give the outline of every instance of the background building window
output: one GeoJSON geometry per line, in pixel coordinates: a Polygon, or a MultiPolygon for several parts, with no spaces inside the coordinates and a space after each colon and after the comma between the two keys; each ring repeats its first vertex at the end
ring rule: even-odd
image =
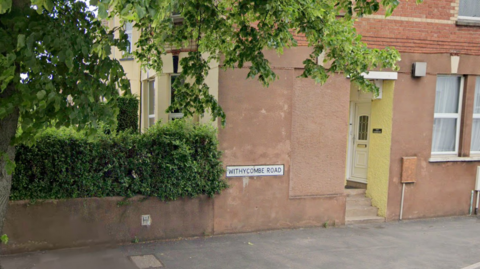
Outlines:
{"type": "Polygon", "coordinates": [[[471,149],[471,153],[478,154],[480,154],[480,77],[477,77],[476,81],[475,94],[474,104],[473,115],[472,128],[471,149]]]}
{"type": "MultiPolygon", "coordinates": [[[[171,97],[170,104],[172,104],[174,102],[175,98],[175,90],[174,85],[173,87],[175,81],[178,77],[178,75],[171,75],[171,85],[170,83],[171,97]]],[[[183,116],[183,114],[180,109],[175,109],[173,113],[170,113],[169,118],[171,120],[172,120],[184,117],[183,116]]]]}
{"type": "Polygon", "coordinates": [[[133,26],[131,22],[126,22],[125,25],[125,33],[128,37],[128,41],[129,43],[126,52],[124,53],[124,57],[128,57],[131,56],[132,50],[133,40],[133,36],[132,34],[133,30],[133,26]]]}
{"type": "Polygon", "coordinates": [[[148,82],[148,94],[147,98],[148,102],[148,127],[149,127],[155,124],[155,80],[151,80],[149,81],[148,82]]]}
{"type": "Polygon", "coordinates": [[[478,0],[460,0],[459,9],[459,18],[462,19],[476,19],[480,20],[480,1],[478,0]]]}
{"type": "Polygon", "coordinates": [[[463,81],[462,76],[437,76],[435,103],[432,148],[432,154],[456,154],[458,151],[458,143],[460,123],[460,117],[463,81]]]}

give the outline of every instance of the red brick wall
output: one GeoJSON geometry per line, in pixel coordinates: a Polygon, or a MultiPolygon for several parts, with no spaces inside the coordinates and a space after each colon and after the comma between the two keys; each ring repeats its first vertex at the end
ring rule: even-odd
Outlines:
{"type": "Polygon", "coordinates": [[[480,27],[464,26],[458,26],[455,24],[458,11],[458,4],[456,0],[427,0],[422,4],[417,5],[414,0],[402,1],[389,19],[385,19],[377,15],[372,18],[362,18],[356,24],[357,31],[363,36],[363,41],[373,48],[383,48],[387,46],[394,47],[401,52],[416,53],[447,53],[473,55],[480,55],[480,27]]]}
{"type": "MultiPolygon", "coordinates": [[[[394,12],[391,17],[385,19],[382,11],[375,15],[359,19],[355,24],[358,32],[363,36],[362,40],[372,48],[378,48],[393,47],[403,53],[442,53],[472,55],[480,55],[480,26],[458,26],[455,24],[458,11],[458,5],[456,0],[425,0],[424,3],[417,5],[414,0],[407,1],[403,0],[394,12]]],[[[299,46],[304,46],[308,45],[304,37],[296,36],[299,46]]]]}
{"type": "MultiPolygon", "coordinates": [[[[424,3],[417,5],[415,0],[401,0],[400,3],[392,15],[393,16],[407,17],[420,18],[433,19],[448,20],[455,15],[451,11],[455,10],[457,0],[424,0],[424,3]]],[[[378,13],[379,15],[385,13],[378,13]]]]}
{"type": "Polygon", "coordinates": [[[363,41],[373,48],[383,48],[387,46],[394,47],[401,52],[418,53],[450,53],[472,55],[480,55],[480,27],[462,26],[458,26],[454,24],[444,24],[424,22],[374,19],[364,18],[356,24],[357,30],[363,37],[363,41]]]}

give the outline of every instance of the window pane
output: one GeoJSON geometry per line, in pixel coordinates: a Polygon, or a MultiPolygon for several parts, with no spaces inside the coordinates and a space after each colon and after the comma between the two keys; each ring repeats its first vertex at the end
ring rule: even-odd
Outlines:
{"type": "Polygon", "coordinates": [[[129,41],[128,46],[126,52],[129,53],[133,52],[132,51],[132,34],[128,34],[128,43],[129,41]]]}
{"type": "Polygon", "coordinates": [[[437,78],[435,106],[435,113],[458,113],[459,97],[461,77],[455,76],[441,76],[437,78]]]}
{"type": "Polygon", "coordinates": [[[148,105],[149,103],[148,110],[148,114],[151,115],[155,114],[155,84],[154,86],[155,81],[154,80],[150,80],[152,81],[149,81],[148,96],[148,105]]]}
{"type": "Polygon", "coordinates": [[[472,130],[471,147],[471,151],[473,151],[480,152],[480,119],[473,119],[472,126],[472,130]]]}
{"type": "Polygon", "coordinates": [[[132,23],[130,22],[126,22],[125,25],[125,30],[128,31],[132,31],[132,23]]]}
{"type": "Polygon", "coordinates": [[[360,116],[359,119],[359,124],[358,129],[359,127],[358,134],[358,140],[367,140],[368,136],[368,116],[360,116]]]}
{"type": "Polygon", "coordinates": [[[432,152],[451,152],[455,151],[456,135],[456,131],[457,119],[453,118],[436,118],[434,120],[433,133],[432,152]]]}
{"type": "Polygon", "coordinates": [[[149,118],[149,127],[153,126],[155,123],[155,119],[153,118],[149,118]]]}
{"type": "MultiPolygon", "coordinates": [[[[174,102],[175,98],[175,90],[173,86],[173,85],[175,81],[178,76],[171,76],[171,104],[174,102]]],[[[180,109],[176,109],[172,112],[175,113],[180,113],[180,109]]]]}
{"type": "Polygon", "coordinates": [[[126,53],[130,54],[132,51],[132,26],[133,26],[131,22],[125,22],[124,26],[125,28],[125,32],[127,36],[128,41],[129,43],[127,47],[126,53]]]}
{"type": "MultiPolygon", "coordinates": [[[[474,118],[472,122],[472,130],[471,147],[471,151],[480,152],[480,118],[474,118]]],[[[474,103],[474,115],[476,114],[480,114],[480,77],[477,77],[476,82],[475,94],[474,103]]]]}
{"type": "Polygon", "coordinates": [[[480,17],[480,1],[478,0],[460,0],[459,11],[459,16],[478,17],[480,17]]]}
{"type": "Polygon", "coordinates": [[[474,114],[480,114],[480,77],[477,77],[476,82],[475,94],[474,105],[474,114]]]}

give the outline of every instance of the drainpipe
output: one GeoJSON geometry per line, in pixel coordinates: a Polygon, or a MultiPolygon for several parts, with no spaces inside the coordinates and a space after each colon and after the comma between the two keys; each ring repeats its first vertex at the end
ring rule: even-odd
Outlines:
{"type": "Polygon", "coordinates": [[[475,189],[474,189],[477,193],[476,202],[475,215],[479,214],[478,213],[480,190],[480,166],[477,166],[477,172],[476,176],[475,189]]]}
{"type": "Polygon", "coordinates": [[[475,191],[473,189],[471,192],[470,206],[469,211],[469,215],[472,215],[473,202],[474,196],[475,191]]]}
{"type": "Polygon", "coordinates": [[[480,195],[480,191],[477,190],[476,205],[475,211],[475,215],[478,215],[479,201],[480,195]]]}
{"type": "Polygon", "coordinates": [[[402,182],[402,190],[401,199],[400,214],[399,220],[402,220],[403,216],[403,210],[404,200],[405,184],[407,184],[402,182]]]}

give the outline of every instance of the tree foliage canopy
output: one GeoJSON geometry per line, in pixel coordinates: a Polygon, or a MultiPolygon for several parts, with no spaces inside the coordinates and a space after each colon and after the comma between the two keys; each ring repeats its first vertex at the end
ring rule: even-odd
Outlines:
{"type": "Polygon", "coordinates": [[[18,138],[28,139],[37,129],[51,124],[84,127],[92,127],[100,120],[110,122],[114,118],[117,92],[116,87],[128,91],[128,82],[119,62],[108,57],[112,46],[125,50],[127,44],[123,28],[105,29],[99,20],[119,17],[122,22],[134,22],[134,27],[141,32],[134,55],[144,66],[158,71],[162,69],[162,55],[173,49],[178,49],[192,44],[197,48],[180,61],[182,69],[181,79],[176,80],[176,100],[168,110],[181,109],[186,115],[210,113],[215,117],[225,118],[224,112],[210,93],[205,79],[210,69],[210,61],[221,61],[224,68],[249,67],[248,77],[259,79],[265,86],[277,78],[263,52],[267,49],[274,49],[281,54],[284,50],[298,45],[295,36],[304,36],[312,50],[311,56],[304,61],[305,68],[302,77],[310,77],[321,83],[325,82],[329,75],[340,72],[364,88],[371,91],[377,90],[373,84],[363,78],[361,74],[373,68],[394,68],[400,54],[393,49],[368,49],[354,29],[354,20],[359,17],[377,12],[383,7],[387,16],[399,5],[399,0],[219,0],[90,0],[90,4],[98,7],[98,18],[88,11],[84,3],[68,0],[20,0],[27,3],[23,8],[9,0],[0,0],[0,94],[10,82],[15,84],[16,91],[0,101],[0,120],[18,107],[20,113],[22,134],[18,138]],[[329,69],[317,64],[317,59],[323,52],[327,61],[333,61],[329,69]],[[174,23],[171,14],[179,14],[183,23],[174,23]]]}
{"type": "Polygon", "coordinates": [[[54,125],[59,126],[73,126],[80,129],[86,128],[93,133],[97,123],[101,121],[113,124],[117,108],[116,101],[120,90],[129,91],[129,83],[119,62],[109,58],[111,46],[123,48],[127,45],[126,39],[114,39],[113,30],[107,31],[88,9],[85,3],[72,1],[45,1],[40,6],[40,1],[32,1],[32,4],[38,4],[37,10],[29,6],[14,6],[9,10],[4,6],[7,1],[1,0],[0,10],[7,13],[0,15],[0,77],[0,120],[18,109],[20,119],[20,131],[17,135],[17,141],[28,142],[38,130],[54,125]],[[13,90],[7,91],[9,84],[13,90]]]}
{"type": "Polygon", "coordinates": [[[298,45],[295,36],[304,36],[313,50],[309,58],[304,61],[305,68],[302,77],[311,77],[321,84],[333,73],[342,72],[366,90],[377,91],[377,87],[362,77],[362,73],[374,68],[394,68],[399,56],[397,51],[388,48],[384,50],[368,49],[354,29],[354,20],[359,17],[377,12],[383,7],[388,17],[399,4],[399,0],[275,0],[161,0],[157,1],[141,0],[91,0],[92,5],[97,5],[100,18],[120,17],[124,21],[133,21],[141,34],[135,55],[146,67],[161,71],[162,63],[160,56],[173,48],[179,48],[193,44],[198,48],[181,61],[182,71],[182,78],[176,81],[176,101],[168,110],[180,109],[187,115],[194,113],[204,114],[209,109],[214,117],[226,118],[215,100],[209,93],[205,78],[210,70],[209,61],[221,61],[224,68],[231,68],[249,66],[248,78],[257,78],[266,86],[277,78],[263,52],[267,49],[274,49],[281,54],[284,50],[298,45]],[[317,63],[317,59],[323,52],[325,56],[325,61],[334,61],[328,70],[317,63]],[[171,14],[179,14],[183,19],[183,23],[177,23],[171,18],[171,14]],[[189,81],[181,86],[181,81],[189,81]]]}

